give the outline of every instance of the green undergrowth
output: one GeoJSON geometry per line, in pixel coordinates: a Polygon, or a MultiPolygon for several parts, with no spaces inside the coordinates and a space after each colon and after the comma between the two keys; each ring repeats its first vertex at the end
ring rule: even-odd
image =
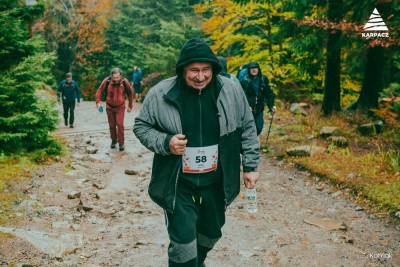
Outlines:
{"type": "MultiPolygon", "coordinates": [[[[321,116],[320,106],[307,108],[308,116],[294,115],[287,110],[278,108],[279,112],[274,117],[269,138],[266,141],[267,133],[263,133],[260,137],[261,145],[266,156],[275,157],[286,160],[307,171],[345,192],[356,203],[379,215],[386,217],[393,217],[400,209],[400,140],[399,136],[400,128],[389,124],[385,124],[383,132],[374,136],[361,136],[357,131],[357,127],[362,124],[373,122],[374,119],[359,113],[350,113],[344,112],[327,117],[321,116]],[[322,126],[335,126],[341,128],[341,134],[350,142],[347,148],[341,148],[330,144],[318,134],[322,126]],[[327,153],[319,154],[308,157],[289,157],[286,153],[286,149],[305,145],[320,146],[326,148],[327,153]]],[[[266,114],[264,126],[268,129],[271,117],[266,114]]]]}
{"type": "Polygon", "coordinates": [[[65,142],[60,139],[56,142],[55,140],[54,146],[32,152],[21,153],[7,156],[0,154],[0,167],[1,171],[0,182],[0,225],[9,224],[16,219],[15,213],[17,212],[14,207],[16,202],[19,202],[27,198],[23,191],[27,188],[31,178],[32,172],[37,168],[44,165],[53,163],[55,158],[66,153],[66,149],[63,149],[63,144],[65,147],[65,142]]]}

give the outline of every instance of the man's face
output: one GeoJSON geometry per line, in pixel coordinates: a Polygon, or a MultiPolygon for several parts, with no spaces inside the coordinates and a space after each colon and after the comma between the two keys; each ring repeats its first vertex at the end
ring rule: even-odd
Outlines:
{"type": "Polygon", "coordinates": [[[121,78],[121,74],[119,73],[115,73],[117,74],[112,74],[112,82],[113,84],[117,84],[119,83],[121,78]]]}
{"type": "Polygon", "coordinates": [[[187,84],[192,87],[196,89],[201,90],[205,88],[211,81],[212,77],[212,67],[211,63],[203,62],[195,62],[185,66],[184,71],[184,77],[187,84]]]}
{"type": "Polygon", "coordinates": [[[72,81],[72,77],[66,77],[66,81],[67,83],[71,83],[72,81]]]}
{"type": "Polygon", "coordinates": [[[259,69],[257,68],[250,68],[249,70],[251,75],[255,76],[258,75],[259,71],[259,69]]]}

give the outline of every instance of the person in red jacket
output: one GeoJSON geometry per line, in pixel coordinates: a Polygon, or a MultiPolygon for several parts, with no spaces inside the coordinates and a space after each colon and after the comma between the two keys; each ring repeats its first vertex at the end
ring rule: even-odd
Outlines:
{"type": "Polygon", "coordinates": [[[96,93],[96,107],[98,110],[101,105],[102,107],[101,99],[104,93],[106,93],[106,97],[105,99],[111,140],[112,138],[111,148],[115,148],[117,143],[119,144],[119,151],[124,151],[124,127],[125,103],[125,95],[129,96],[128,97],[128,105],[127,112],[131,112],[133,103],[133,96],[134,92],[132,87],[127,79],[122,77],[122,72],[120,68],[114,68],[111,72],[111,76],[104,79],[101,84],[96,93]]]}

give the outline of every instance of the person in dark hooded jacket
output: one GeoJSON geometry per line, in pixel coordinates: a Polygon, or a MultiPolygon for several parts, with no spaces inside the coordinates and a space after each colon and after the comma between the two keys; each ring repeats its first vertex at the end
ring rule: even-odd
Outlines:
{"type": "Polygon", "coordinates": [[[236,76],[232,74],[227,72],[227,62],[226,58],[221,56],[217,56],[217,57],[222,68],[220,73],[219,74],[228,78],[238,83],[240,83],[236,76]]]}
{"type": "Polygon", "coordinates": [[[243,178],[246,188],[253,188],[258,180],[259,145],[254,122],[246,97],[240,85],[219,74],[221,70],[221,65],[208,44],[197,38],[192,38],[183,45],[176,66],[177,76],[162,81],[152,88],[146,96],[139,114],[135,119],[133,132],[143,145],[155,153],[149,190],[150,197],[165,210],[166,225],[170,240],[168,248],[168,266],[203,266],[207,254],[222,236],[221,229],[225,222],[225,209],[236,197],[240,191],[240,165],[243,165],[243,178]]]}
{"type": "Polygon", "coordinates": [[[261,134],[264,124],[264,106],[267,105],[269,112],[274,113],[276,112],[276,108],[274,104],[275,95],[274,94],[270,87],[268,78],[262,74],[259,64],[256,62],[250,62],[247,67],[248,67],[248,73],[240,82],[245,93],[253,114],[257,130],[257,135],[261,134]]]}

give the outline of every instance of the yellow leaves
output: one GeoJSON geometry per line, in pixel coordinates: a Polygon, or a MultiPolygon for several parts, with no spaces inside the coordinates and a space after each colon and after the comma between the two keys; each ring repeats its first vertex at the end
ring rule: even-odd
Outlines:
{"type": "MultiPolygon", "coordinates": [[[[208,35],[213,42],[212,49],[218,53],[228,54],[229,62],[228,66],[232,69],[236,70],[236,68],[245,63],[251,61],[259,61],[262,68],[267,66],[268,61],[273,60],[270,49],[271,45],[271,35],[278,33],[278,26],[274,26],[271,20],[272,16],[277,17],[282,16],[279,10],[283,5],[280,3],[263,3],[251,1],[241,5],[229,0],[217,0],[215,1],[208,1],[195,7],[196,12],[200,14],[205,14],[207,17],[201,26],[202,30],[208,35]],[[229,52],[234,49],[235,56],[229,57],[229,52]]],[[[280,50],[280,47],[274,46],[275,51],[280,50]]],[[[276,61],[279,62],[279,57],[276,61]]]]}

